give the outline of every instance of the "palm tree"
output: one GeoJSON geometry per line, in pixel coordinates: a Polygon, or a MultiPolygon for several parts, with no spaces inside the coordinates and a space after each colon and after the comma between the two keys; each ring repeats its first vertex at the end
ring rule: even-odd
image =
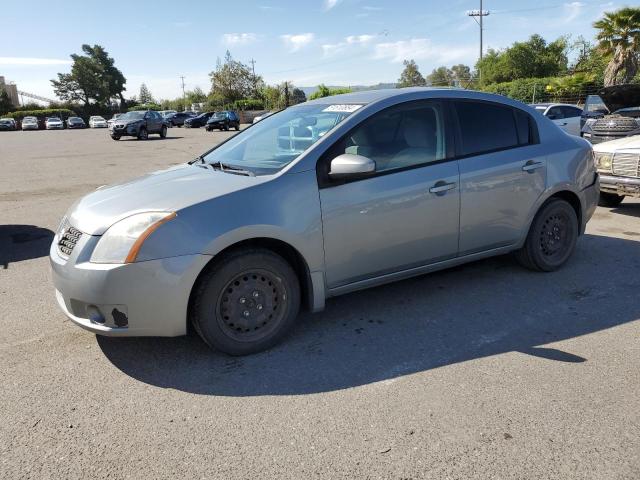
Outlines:
{"type": "Polygon", "coordinates": [[[614,12],[606,12],[603,18],[594,23],[594,27],[599,30],[596,38],[599,40],[599,47],[607,54],[612,56],[605,70],[604,82],[606,87],[618,83],[629,83],[635,76],[639,68],[640,46],[640,8],[624,8],[614,12]]]}

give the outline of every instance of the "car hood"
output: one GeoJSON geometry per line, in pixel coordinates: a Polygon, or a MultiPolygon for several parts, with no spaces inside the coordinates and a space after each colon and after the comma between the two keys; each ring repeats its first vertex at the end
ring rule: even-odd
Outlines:
{"type": "Polygon", "coordinates": [[[115,120],[114,123],[120,126],[123,126],[138,123],[144,121],[141,119],[137,119],[123,120],[117,119],[119,120],[115,120]]]}
{"type": "Polygon", "coordinates": [[[618,150],[625,149],[636,149],[640,150],[640,135],[635,135],[614,140],[600,143],[593,145],[593,150],[597,152],[608,153],[613,153],[618,150]]]}
{"type": "Polygon", "coordinates": [[[599,93],[599,94],[607,108],[612,113],[622,108],[633,107],[640,106],[640,84],[625,84],[623,85],[617,85],[603,88],[599,93]]]}
{"type": "Polygon", "coordinates": [[[124,183],[100,188],[80,199],[70,210],[68,215],[71,225],[83,232],[92,235],[101,235],[114,223],[133,214],[151,211],[167,211],[174,212],[192,205],[260,184],[269,180],[269,176],[251,177],[226,173],[196,165],[185,164],[146,175],[124,183]]]}

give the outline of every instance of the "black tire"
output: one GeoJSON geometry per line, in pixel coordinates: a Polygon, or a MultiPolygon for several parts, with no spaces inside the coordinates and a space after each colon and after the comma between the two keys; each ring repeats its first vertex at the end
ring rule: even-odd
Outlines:
{"type": "Polygon", "coordinates": [[[167,135],[167,127],[163,125],[161,128],[160,134],[159,134],[161,139],[165,139],[167,135]]]}
{"type": "Polygon", "coordinates": [[[260,249],[241,249],[226,255],[212,265],[202,274],[194,288],[191,307],[191,321],[199,335],[210,347],[230,355],[245,355],[265,350],[279,342],[289,331],[295,322],[300,306],[300,290],[298,278],[290,265],[280,256],[268,250],[260,249]]]}
{"type": "Polygon", "coordinates": [[[604,192],[600,192],[599,196],[598,205],[603,207],[614,208],[620,205],[624,198],[624,196],[611,193],[604,192]]]}
{"type": "Polygon", "coordinates": [[[531,270],[548,272],[557,270],[569,259],[575,248],[579,232],[578,217],[573,207],[566,201],[558,198],[554,198],[545,203],[540,209],[533,220],[524,246],[516,253],[516,257],[520,264],[531,270]]]}
{"type": "Polygon", "coordinates": [[[112,139],[117,141],[120,140],[121,137],[117,135],[111,135],[111,137],[112,139]]]}
{"type": "Polygon", "coordinates": [[[138,132],[137,137],[138,140],[147,140],[148,138],[148,133],[145,127],[141,127],[138,132]]]}
{"type": "Polygon", "coordinates": [[[238,131],[240,130],[240,126],[238,124],[236,127],[235,125],[235,130],[238,131]]]}
{"type": "Polygon", "coordinates": [[[224,131],[229,131],[229,127],[228,125],[224,125],[224,131]]]}

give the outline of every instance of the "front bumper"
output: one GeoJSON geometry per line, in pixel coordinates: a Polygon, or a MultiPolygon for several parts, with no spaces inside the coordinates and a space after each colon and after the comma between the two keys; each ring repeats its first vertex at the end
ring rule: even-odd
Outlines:
{"type": "Polygon", "coordinates": [[[58,303],[68,318],[79,326],[94,333],[109,336],[177,336],[185,334],[187,329],[187,309],[191,290],[198,276],[211,257],[204,255],[191,255],[125,264],[92,264],[88,260],[100,237],[83,234],[68,259],[61,255],[57,246],[58,236],[54,237],[50,252],[50,261],[52,269],[52,278],[58,303]]]}
{"type": "Polygon", "coordinates": [[[608,193],[613,193],[619,195],[640,197],[640,178],[627,177],[611,175],[600,175],[601,187],[601,191],[608,193]]]}

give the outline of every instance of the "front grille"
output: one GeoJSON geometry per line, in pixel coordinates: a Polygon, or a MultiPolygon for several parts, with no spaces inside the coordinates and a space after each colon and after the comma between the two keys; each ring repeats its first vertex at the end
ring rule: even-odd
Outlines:
{"type": "Polygon", "coordinates": [[[640,154],[636,153],[631,153],[619,152],[614,154],[613,161],[613,173],[617,175],[640,178],[640,154]]]}
{"type": "Polygon", "coordinates": [[[596,121],[591,128],[596,131],[619,132],[626,132],[634,130],[638,128],[638,124],[634,118],[626,117],[606,117],[596,121]]]}
{"type": "Polygon", "coordinates": [[[63,229],[58,242],[58,247],[61,253],[67,256],[70,256],[79,239],[80,239],[83,233],[71,226],[66,227],[68,228],[63,229]]]}

